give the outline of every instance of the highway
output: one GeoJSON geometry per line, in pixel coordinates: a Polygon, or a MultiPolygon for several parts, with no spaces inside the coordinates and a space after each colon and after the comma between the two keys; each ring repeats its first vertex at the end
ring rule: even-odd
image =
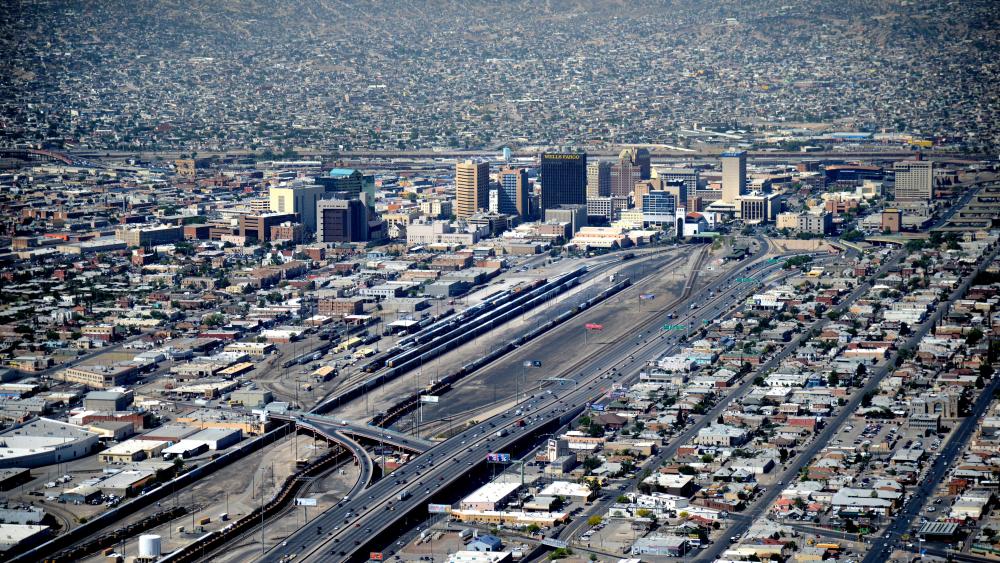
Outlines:
{"type": "MultiPolygon", "coordinates": [[[[664,340],[668,343],[676,339],[659,330],[665,319],[655,319],[635,331],[640,340],[624,339],[609,344],[600,352],[600,356],[579,374],[575,388],[558,396],[544,393],[530,397],[520,407],[521,415],[504,413],[477,425],[438,445],[364,492],[361,498],[352,498],[314,520],[307,529],[299,530],[266,555],[265,561],[277,561],[286,555],[297,554],[296,560],[309,559],[366,560],[368,544],[396,524],[409,512],[422,509],[426,503],[441,500],[448,502],[452,499],[435,499],[435,491],[460,479],[484,461],[487,453],[505,450],[523,434],[557,419],[560,426],[582,413],[588,402],[603,394],[601,378],[611,379],[608,384],[624,377],[626,367],[633,376],[645,362],[662,355],[664,340]],[[526,429],[515,427],[516,419],[525,420],[526,429]],[[509,431],[506,437],[495,436],[500,428],[509,431]],[[405,491],[411,495],[399,500],[398,494],[405,491]]],[[[754,276],[761,278],[779,269],[781,264],[760,261],[752,265],[750,273],[740,269],[703,287],[702,293],[720,291],[689,314],[682,314],[673,322],[698,327],[705,321],[711,322],[732,304],[756,290],[755,284],[733,283],[736,276],[754,276]]],[[[754,256],[759,259],[767,250],[765,242],[754,256]]]]}

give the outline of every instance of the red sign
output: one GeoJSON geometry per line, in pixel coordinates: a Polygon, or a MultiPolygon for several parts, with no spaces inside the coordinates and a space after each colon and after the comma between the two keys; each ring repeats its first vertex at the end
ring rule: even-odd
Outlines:
{"type": "Polygon", "coordinates": [[[381,552],[370,552],[369,560],[374,561],[382,561],[383,559],[383,553],[381,552]]]}
{"type": "Polygon", "coordinates": [[[592,323],[589,323],[585,324],[585,329],[590,330],[603,330],[603,325],[599,324],[592,323]]]}

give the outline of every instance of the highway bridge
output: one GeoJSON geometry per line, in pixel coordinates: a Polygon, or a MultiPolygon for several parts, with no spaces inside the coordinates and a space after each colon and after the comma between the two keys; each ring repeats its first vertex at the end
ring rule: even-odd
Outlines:
{"type": "Polygon", "coordinates": [[[90,161],[75,155],[44,149],[22,148],[0,148],[0,159],[10,159],[19,160],[27,162],[56,163],[60,163],[69,166],[75,166],[93,168],[103,168],[103,166],[95,164],[90,161]]]}
{"type": "Polygon", "coordinates": [[[296,414],[270,415],[272,419],[289,422],[316,429],[329,436],[346,436],[372,443],[388,445],[397,449],[419,454],[429,450],[436,443],[390,429],[330,417],[313,413],[294,413],[296,414]]]}

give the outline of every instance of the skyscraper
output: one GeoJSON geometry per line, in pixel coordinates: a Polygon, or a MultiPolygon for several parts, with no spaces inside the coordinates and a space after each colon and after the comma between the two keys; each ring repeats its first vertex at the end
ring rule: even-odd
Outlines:
{"type": "Polygon", "coordinates": [[[323,243],[346,242],[364,242],[369,239],[368,226],[368,208],[358,199],[330,199],[319,201],[316,206],[316,213],[318,220],[316,235],[317,242],[323,243]]]}
{"type": "Polygon", "coordinates": [[[721,154],[722,170],[722,194],[721,201],[728,203],[735,203],[738,197],[746,194],[746,185],[747,181],[746,170],[746,151],[728,151],[721,154]]]}
{"type": "Polygon", "coordinates": [[[518,215],[524,217],[529,214],[528,191],[528,181],[527,170],[520,168],[506,168],[501,171],[499,176],[498,203],[498,213],[518,215]]]}
{"type": "Polygon", "coordinates": [[[688,168],[661,168],[652,170],[652,178],[660,178],[666,182],[683,182],[686,190],[686,194],[694,194],[698,188],[699,178],[699,173],[698,169],[688,168]]]}
{"type": "Polygon", "coordinates": [[[587,169],[587,198],[604,197],[610,196],[611,190],[611,162],[607,161],[595,161],[588,164],[587,169]]]}
{"type": "Polygon", "coordinates": [[[931,161],[917,160],[896,161],[893,166],[895,174],[895,201],[930,201],[933,196],[933,169],[931,161]]]}
{"type": "Polygon", "coordinates": [[[673,226],[675,220],[676,202],[674,195],[666,191],[660,190],[652,190],[642,196],[641,205],[643,216],[643,221],[646,226],[652,225],[661,226],[665,225],[673,226]]]}
{"type": "Polygon", "coordinates": [[[466,161],[456,164],[456,196],[455,213],[458,218],[466,218],[471,216],[482,209],[488,209],[489,175],[489,162],[466,161]]]}
{"type": "Polygon", "coordinates": [[[280,213],[297,213],[306,230],[310,232],[316,230],[316,204],[323,196],[325,190],[324,186],[313,184],[298,184],[287,186],[270,186],[269,191],[269,206],[271,212],[280,213]]]}
{"type": "MultiPolygon", "coordinates": [[[[328,176],[320,176],[315,178],[315,183],[324,187],[327,194],[337,194],[338,197],[351,198],[357,198],[361,192],[366,190],[366,178],[361,172],[355,169],[343,168],[334,168],[329,171],[328,176]]],[[[374,178],[372,178],[370,188],[372,196],[374,194],[374,178]]]]}
{"type": "Polygon", "coordinates": [[[563,204],[586,204],[587,168],[587,153],[579,153],[542,153],[541,158],[541,210],[545,210],[563,204]]]}
{"type": "Polygon", "coordinates": [[[637,182],[650,179],[650,154],[646,148],[630,148],[622,151],[617,162],[611,167],[611,196],[627,196],[632,193],[637,182]]]}

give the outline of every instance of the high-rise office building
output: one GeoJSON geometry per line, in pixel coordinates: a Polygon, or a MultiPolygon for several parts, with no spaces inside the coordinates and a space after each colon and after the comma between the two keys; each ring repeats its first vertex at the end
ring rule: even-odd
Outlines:
{"type": "Polygon", "coordinates": [[[617,162],[611,167],[611,195],[620,197],[632,194],[636,183],[645,180],[649,180],[651,176],[650,155],[646,148],[630,148],[622,151],[617,162]]]}
{"type": "Polygon", "coordinates": [[[728,203],[735,203],[738,197],[746,194],[747,175],[746,172],[746,151],[728,151],[721,154],[722,170],[722,194],[721,201],[728,203]]]}
{"type": "Polygon", "coordinates": [[[271,228],[285,222],[299,222],[299,214],[293,213],[280,213],[276,212],[274,213],[241,215],[239,218],[238,231],[239,236],[245,237],[248,241],[266,241],[270,240],[271,232],[271,228]]]}
{"type": "Polygon", "coordinates": [[[468,218],[480,210],[488,209],[489,185],[489,162],[466,161],[456,164],[456,190],[455,213],[458,218],[468,218]]]}
{"type": "Polygon", "coordinates": [[[567,153],[542,153],[540,171],[541,179],[541,199],[540,206],[543,211],[564,204],[585,204],[586,200],[587,170],[587,153],[567,153]]]}
{"type": "Polygon", "coordinates": [[[896,161],[893,166],[895,174],[895,201],[930,201],[933,196],[933,169],[931,161],[919,160],[896,161]]]}
{"type": "Polygon", "coordinates": [[[323,197],[325,190],[323,186],[314,184],[300,184],[288,186],[273,186],[269,188],[269,203],[270,211],[274,213],[297,213],[306,230],[310,232],[316,230],[316,203],[323,197]]]}
{"type": "Polygon", "coordinates": [[[611,167],[612,165],[610,161],[595,161],[589,163],[587,167],[587,185],[586,192],[587,198],[604,197],[610,196],[611,190],[611,167]]]}
{"type": "Polygon", "coordinates": [[[699,170],[691,168],[654,168],[652,171],[652,177],[661,179],[666,183],[683,182],[687,194],[694,194],[698,188],[699,176],[699,170]]]}
{"type": "Polygon", "coordinates": [[[527,171],[522,168],[506,168],[500,171],[499,178],[498,199],[497,211],[500,213],[524,217],[529,214],[528,192],[529,188],[527,171]]]}
{"type": "MultiPolygon", "coordinates": [[[[315,178],[315,183],[324,187],[326,194],[335,194],[339,197],[346,199],[359,197],[362,192],[366,190],[366,178],[361,172],[355,169],[343,168],[334,168],[325,176],[320,176],[315,178]]],[[[371,178],[370,192],[374,195],[374,178],[371,178]]]]}
{"type": "Polygon", "coordinates": [[[673,226],[675,220],[676,202],[674,195],[666,191],[660,190],[652,190],[642,196],[641,203],[644,224],[648,226],[651,225],[663,226],[664,225],[673,226]]]}
{"type": "Polygon", "coordinates": [[[324,243],[347,242],[365,242],[369,240],[368,225],[368,208],[358,199],[330,199],[318,201],[316,212],[318,219],[318,225],[316,233],[317,242],[324,243]]]}

